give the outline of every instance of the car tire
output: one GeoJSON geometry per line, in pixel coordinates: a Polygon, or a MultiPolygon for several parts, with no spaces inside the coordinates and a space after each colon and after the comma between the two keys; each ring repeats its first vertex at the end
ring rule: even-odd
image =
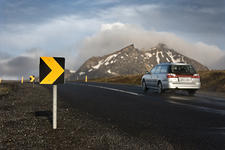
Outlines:
{"type": "Polygon", "coordinates": [[[158,92],[159,94],[164,93],[164,90],[161,82],[159,82],[158,85],[158,92]]]}
{"type": "Polygon", "coordinates": [[[145,92],[147,92],[148,89],[144,80],[142,82],[142,90],[145,92]]]}
{"type": "Polygon", "coordinates": [[[195,95],[196,91],[197,90],[188,90],[188,94],[191,96],[195,95]]]}

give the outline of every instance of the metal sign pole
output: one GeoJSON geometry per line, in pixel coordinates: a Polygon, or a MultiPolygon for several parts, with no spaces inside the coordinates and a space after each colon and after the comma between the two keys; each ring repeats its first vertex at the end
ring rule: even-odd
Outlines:
{"type": "Polygon", "coordinates": [[[56,129],[57,127],[57,85],[53,85],[53,129],[56,129]]]}

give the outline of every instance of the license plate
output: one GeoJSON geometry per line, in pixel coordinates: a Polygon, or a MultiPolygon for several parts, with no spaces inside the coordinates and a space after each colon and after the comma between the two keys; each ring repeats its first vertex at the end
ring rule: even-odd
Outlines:
{"type": "Polygon", "coordinates": [[[179,81],[182,82],[191,82],[191,78],[179,78],[179,81]]]}

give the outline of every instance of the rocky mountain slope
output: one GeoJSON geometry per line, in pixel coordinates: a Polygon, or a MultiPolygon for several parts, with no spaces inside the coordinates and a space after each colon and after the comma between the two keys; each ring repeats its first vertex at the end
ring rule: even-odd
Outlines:
{"type": "Polygon", "coordinates": [[[159,44],[155,47],[148,50],[140,50],[134,47],[134,45],[132,44],[120,50],[110,54],[100,57],[93,57],[87,60],[77,71],[71,78],[73,80],[79,79],[83,79],[86,74],[89,78],[109,77],[113,76],[133,74],[140,74],[144,73],[148,70],[149,70],[154,66],[160,63],[165,62],[185,62],[189,64],[192,64],[196,70],[207,70],[209,69],[198,62],[179,53],[172,49],[168,49],[165,44],[159,44]]]}

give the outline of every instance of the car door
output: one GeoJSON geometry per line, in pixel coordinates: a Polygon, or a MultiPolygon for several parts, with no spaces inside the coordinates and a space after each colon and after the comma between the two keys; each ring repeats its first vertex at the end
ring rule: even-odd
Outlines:
{"type": "Polygon", "coordinates": [[[167,78],[168,66],[166,65],[162,65],[160,72],[160,76],[159,74],[160,77],[159,78],[162,83],[163,87],[165,87],[165,84],[167,80],[167,78]]]}
{"type": "Polygon", "coordinates": [[[158,86],[157,83],[158,85],[158,80],[160,72],[161,66],[157,66],[155,72],[152,76],[152,85],[151,83],[152,87],[157,87],[158,86]]]}
{"type": "Polygon", "coordinates": [[[149,87],[151,86],[152,75],[152,71],[153,73],[155,69],[153,68],[151,71],[146,73],[145,76],[145,82],[148,88],[149,87]]]}
{"type": "Polygon", "coordinates": [[[144,77],[146,85],[148,87],[149,87],[151,78],[151,76],[150,72],[147,72],[145,75],[145,79],[144,77]]]}

